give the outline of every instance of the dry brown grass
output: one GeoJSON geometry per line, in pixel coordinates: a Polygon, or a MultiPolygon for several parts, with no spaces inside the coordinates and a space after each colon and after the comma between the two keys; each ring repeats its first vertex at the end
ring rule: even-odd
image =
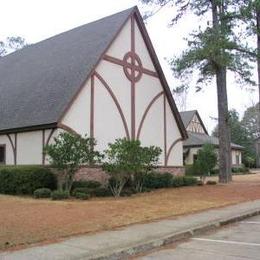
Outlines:
{"type": "Polygon", "coordinates": [[[112,198],[97,199],[93,199],[89,201],[66,201],[56,202],[48,200],[36,200],[29,198],[25,198],[10,196],[0,196],[0,249],[30,244],[43,241],[54,241],[68,236],[111,229],[139,222],[143,222],[155,220],[162,218],[172,218],[178,215],[187,214],[215,207],[220,207],[228,205],[251,200],[260,199],[260,174],[256,175],[236,176],[233,183],[228,185],[224,185],[189,187],[173,189],[165,189],[159,190],[149,193],[136,195],[129,198],[121,198],[116,200],[112,198]]]}

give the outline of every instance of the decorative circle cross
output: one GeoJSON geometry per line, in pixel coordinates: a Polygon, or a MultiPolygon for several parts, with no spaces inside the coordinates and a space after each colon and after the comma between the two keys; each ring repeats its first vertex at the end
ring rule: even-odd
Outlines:
{"type": "Polygon", "coordinates": [[[124,64],[123,68],[127,78],[131,81],[135,82],[139,81],[142,75],[142,65],[141,60],[137,54],[133,52],[129,52],[127,53],[126,53],[123,59],[124,63],[124,64]]]}

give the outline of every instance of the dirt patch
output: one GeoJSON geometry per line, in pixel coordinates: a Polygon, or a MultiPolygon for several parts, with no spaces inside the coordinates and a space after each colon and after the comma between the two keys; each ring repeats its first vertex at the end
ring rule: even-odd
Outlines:
{"type": "Polygon", "coordinates": [[[171,218],[179,215],[188,214],[216,207],[220,207],[246,201],[260,199],[260,174],[255,175],[235,176],[233,183],[226,185],[219,185],[190,187],[170,189],[162,189],[148,193],[140,194],[128,198],[112,199],[114,198],[94,199],[87,201],[67,201],[55,202],[48,200],[37,200],[12,196],[0,195],[0,249],[3,250],[11,247],[24,246],[34,243],[44,241],[53,241],[73,235],[112,229],[131,224],[156,220],[163,218],[171,218]]]}

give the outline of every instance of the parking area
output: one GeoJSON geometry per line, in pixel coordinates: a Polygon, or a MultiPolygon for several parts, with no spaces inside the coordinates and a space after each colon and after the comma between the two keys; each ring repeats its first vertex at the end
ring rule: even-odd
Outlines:
{"type": "Polygon", "coordinates": [[[260,259],[260,216],[250,218],[232,225],[224,227],[217,231],[203,236],[194,237],[186,242],[170,246],[144,256],[136,258],[138,259],[146,260],[151,259],[166,259],[197,260],[202,260],[223,259],[227,260],[254,259],[260,259]]]}

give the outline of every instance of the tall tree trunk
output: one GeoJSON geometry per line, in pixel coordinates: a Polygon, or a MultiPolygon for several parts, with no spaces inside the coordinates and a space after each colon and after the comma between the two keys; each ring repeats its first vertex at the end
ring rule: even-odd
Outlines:
{"type": "Polygon", "coordinates": [[[258,96],[259,94],[258,103],[258,110],[259,108],[258,115],[258,134],[260,131],[260,10],[257,6],[256,10],[256,14],[257,30],[257,63],[258,83],[258,96]]]}
{"type": "Polygon", "coordinates": [[[229,122],[228,103],[226,83],[226,68],[218,68],[216,75],[217,92],[218,100],[218,114],[219,136],[219,183],[227,183],[232,180],[231,169],[231,162],[230,129],[229,122]]]}
{"type": "MultiPolygon", "coordinates": [[[[226,67],[215,64],[216,79],[218,102],[218,114],[219,136],[219,183],[227,183],[232,180],[231,169],[231,152],[230,139],[231,141],[230,132],[229,120],[228,107],[228,103],[226,81],[226,67]]],[[[219,34],[219,37],[223,37],[222,32],[223,25],[223,21],[220,19],[225,11],[225,1],[211,0],[212,8],[212,15],[213,29],[215,29],[215,32],[219,34]]],[[[218,55],[225,55],[224,50],[219,50],[218,55]]]]}

